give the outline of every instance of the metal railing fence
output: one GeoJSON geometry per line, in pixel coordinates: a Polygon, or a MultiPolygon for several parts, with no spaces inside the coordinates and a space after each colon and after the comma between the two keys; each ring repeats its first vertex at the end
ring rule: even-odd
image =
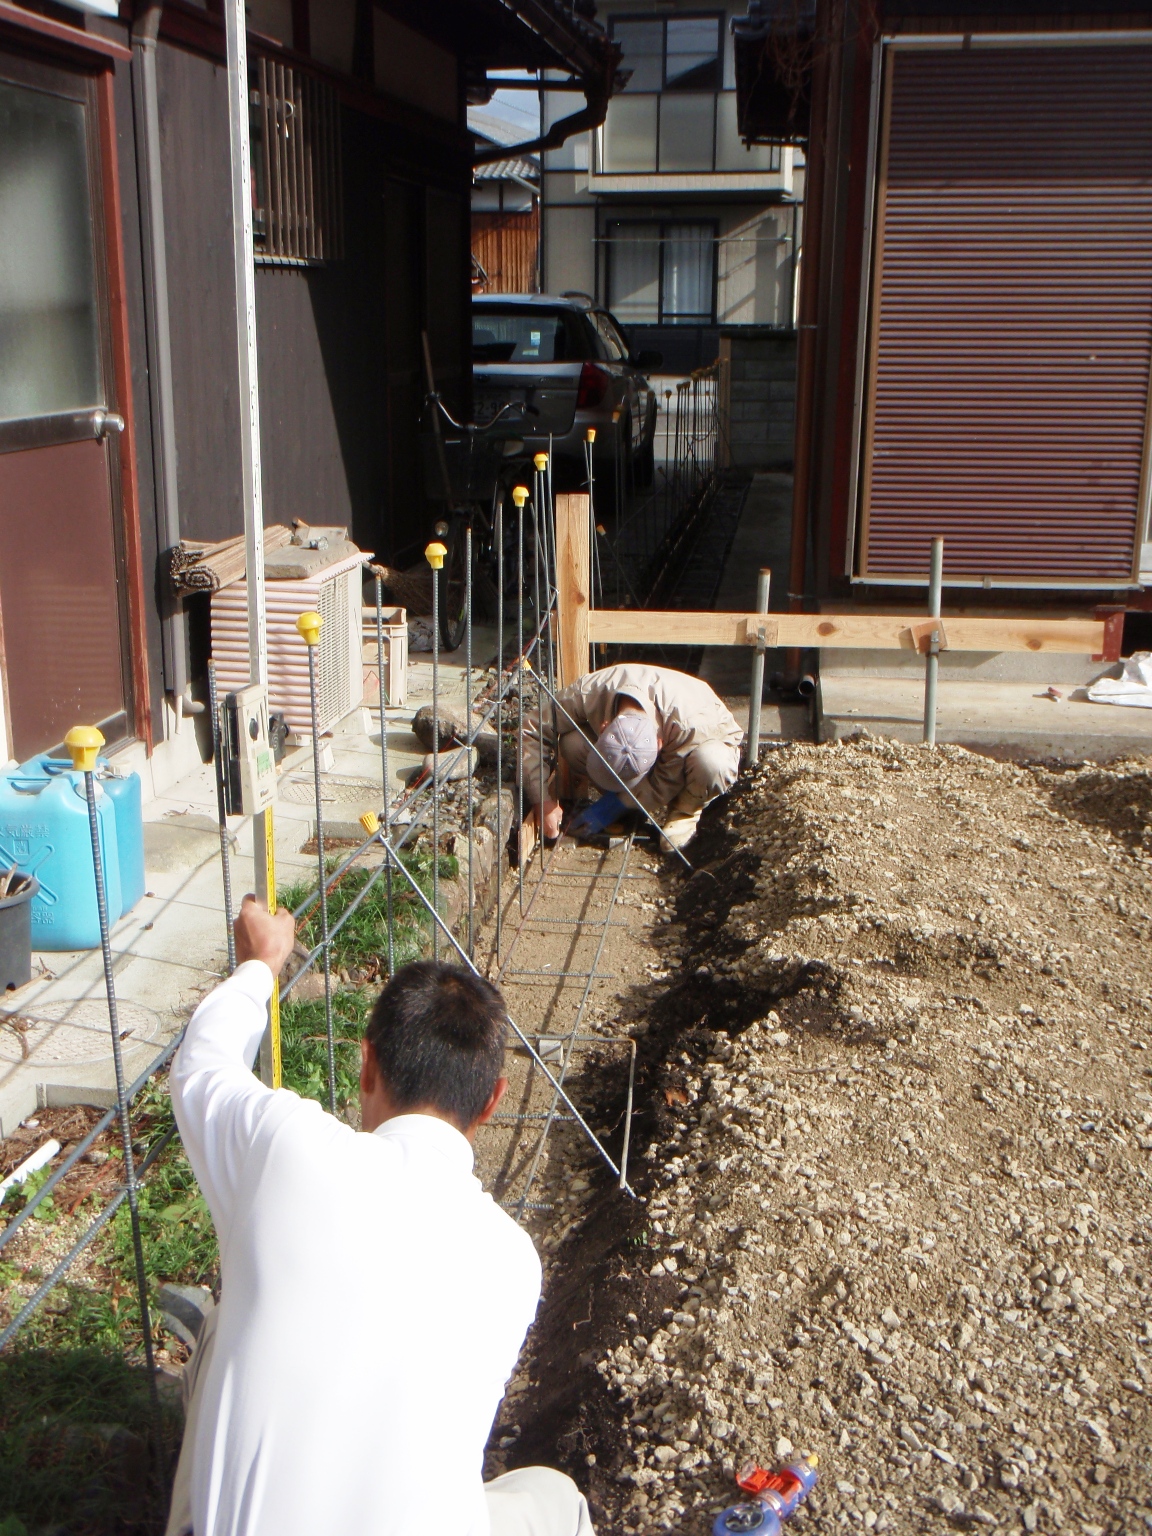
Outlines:
{"type": "MultiPolygon", "coordinates": [[[[716,485],[720,442],[719,382],[720,362],[713,362],[664,390],[654,432],[650,486],[638,488],[617,423],[612,446],[612,477],[607,485],[592,476],[593,602],[600,607],[645,607],[652,601],[686,533],[706,510],[716,485]]],[[[646,474],[648,462],[645,456],[635,468],[646,474]]]]}

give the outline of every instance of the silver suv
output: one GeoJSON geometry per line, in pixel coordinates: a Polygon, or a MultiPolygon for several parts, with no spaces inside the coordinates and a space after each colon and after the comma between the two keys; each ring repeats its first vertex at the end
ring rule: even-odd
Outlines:
{"type": "Polygon", "coordinates": [[[619,457],[626,488],[648,486],[653,479],[657,400],[645,374],[663,365],[660,352],[633,354],[625,334],[614,318],[583,295],[474,295],[472,299],[474,402],[473,418],[479,425],[490,421],[505,402],[521,402],[526,408],[523,437],[529,452],[552,449],[554,472],[560,489],[583,480],[584,445],[588,428],[595,428],[594,472],[598,480],[613,483],[619,457]]]}

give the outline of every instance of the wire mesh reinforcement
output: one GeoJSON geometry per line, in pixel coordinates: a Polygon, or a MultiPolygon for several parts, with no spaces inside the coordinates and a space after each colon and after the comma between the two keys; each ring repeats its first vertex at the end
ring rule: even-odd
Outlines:
{"type": "MultiPolygon", "coordinates": [[[[541,843],[530,879],[524,858],[516,864],[511,909],[500,868],[508,826],[501,793],[510,745],[517,764],[522,761],[529,694],[534,692],[539,727],[546,700],[558,711],[555,534],[550,458],[535,462],[530,494],[510,507],[498,496],[491,510],[496,603],[496,658],[491,686],[474,690],[473,619],[475,547],[469,527],[466,547],[465,692],[467,723],[463,745],[446,749],[434,733],[433,771],[403,793],[393,795],[390,779],[388,700],[381,577],[375,583],[382,812],[379,825],[328,869],[325,851],[325,812],[318,752],[313,763],[317,832],[317,885],[293,911],[297,920],[318,912],[320,936],[280,991],[284,1001],[319,962],[324,975],[325,1096],[330,1110],[337,1106],[332,986],[332,948],[373,891],[386,884],[386,974],[395,971],[398,889],[422,913],[434,953],[445,952],[476,972],[475,804],[469,775],[464,829],[468,856],[468,906],[463,945],[442,911],[439,873],[442,796],[462,759],[470,761],[481,731],[493,724],[496,737],[496,798],[495,961],[499,976],[531,988],[536,979],[583,985],[573,1020],[546,1054],[509,1011],[507,1027],[548,1097],[546,1108],[496,1116],[496,1122],[532,1127],[537,1138],[522,1186],[506,1202],[520,1220],[553,1204],[532,1198],[549,1136],[557,1125],[574,1128],[626,1192],[636,1043],[625,1037],[584,1035],[580,1030],[596,982],[613,978],[601,965],[610,931],[627,925],[610,916],[624,882],[643,878],[629,869],[632,838],[619,851],[617,868],[568,869],[541,843]],[[629,1051],[627,1103],[621,1157],[614,1160],[567,1087],[575,1052],[593,1045],[629,1051]],[[510,963],[522,933],[551,924],[596,939],[595,958],[587,968],[514,969],[510,963]],[[557,917],[535,911],[536,898],[548,882],[586,881],[589,892],[603,879],[613,882],[606,918],[557,917]],[[333,922],[329,921],[328,894],[375,849],[381,859],[333,922]],[[422,836],[432,842],[431,896],[408,866],[405,855],[422,836]],[[514,918],[513,942],[506,944],[503,929],[514,918]],[[515,635],[514,653],[506,654],[509,627],[515,635]],[[515,569],[506,570],[509,547],[514,550],[515,569]]],[[[116,1075],[116,1103],[68,1153],[0,1233],[0,1252],[18,1235],[105,1131],[118,1121],[124,1158],[124,1182],[0,1332],[0,1349],[10,1344],[126,1202],[132,1214],[133,1256],[146,1362],[153,1367],[148,1285],[141,1242],[137,1191],[178,1134],[173,1126],[135,1167],[131,1127],[132,1105],[149,1080],[168,1065],[181,1037],[167,1044],[130,1085],[124,1082],[116,1020],[115,979],[105,933],[106,986],[116,1075]]],[[[612,569],[625,570],[634,597],[648,581],[671,526],[710,490],[716,458],[716,371],[703,370],[676,390],[676,411],[665,416],[666,451],[655,511],[650,497],[617,522],[600,567],[601,591],[612,600],[612,569]]],[[[223,908],[227,926],[229,971],[236,961],[231,942],[230,828],[218,773],[223,908]]],[[[433,715],[438,728],[441,692],[439,638],[434,624],[433,715]]],[[[219,763],[219,703],[210,671],[213,734],[219,763]]],[[[516,823],[523,824],[525,808],[517,772],[516,823]]],[[[316,689],[310,688],[315,722],[316,689]]]]}

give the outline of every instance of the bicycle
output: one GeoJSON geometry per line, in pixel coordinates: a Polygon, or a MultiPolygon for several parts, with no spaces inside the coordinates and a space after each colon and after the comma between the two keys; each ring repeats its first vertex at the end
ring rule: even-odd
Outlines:
{"type": "MultiPolygon", "coordinates": [[[[434,389],[425,396],[430,422],[424,440],[427,481],[440,484],[448,514],[435,523],[435,532],[446,548],[439,606],[440,641],[447,651],[455,650],[463,640],[467,610],[467,553],[469,529],[471,536],[473,604],[489,617],[494,616],[498,595],[499,552],[494,541],[499,511],[508,501],[513,486],[524,482],[532,464],[519,437],[527,407],[509,401],[485,424],[457,422],[434,389]],[[444,423],[456,436],[445,436],[444,423]]],[[[515,519],[503,518],[504,544],[505,598],[518,597],[514,551],[509,547],[515,519]]]]}

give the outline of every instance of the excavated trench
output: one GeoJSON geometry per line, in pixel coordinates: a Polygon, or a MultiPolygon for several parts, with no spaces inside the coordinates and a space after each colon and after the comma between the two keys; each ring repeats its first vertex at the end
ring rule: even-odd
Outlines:
{"type": "MultiPolygon", "coordinates": [[[[1152,893],[1148,859],[1152,780],[1146,763],[1059,771],[874,741],[782,748],[704,817],[688,881],[664,866],[627,936],[614,994],[604,996],[604,1026],[638,1041],[630,1200],[564,1126],[544,1183],[557,1207],[533,1228],[546,1253],[545,1302],[490,1442],[488,1471],[543,1461],[564,1467],[586,1488],[602,1532],[703,1534],[734,1495],[733,1468],[744,1458],[819,1452],[822,1482],[797,1524],[903,1533],[979,1527],[1119,1535],[1152,1525],[1152,1230],[1147,1213],[1152,1126],[1152,893]]],[[[573,1080],[573,1092],[616,1149],[624,1099],[619,1055],[592,1053],[573,1080]]]]}

